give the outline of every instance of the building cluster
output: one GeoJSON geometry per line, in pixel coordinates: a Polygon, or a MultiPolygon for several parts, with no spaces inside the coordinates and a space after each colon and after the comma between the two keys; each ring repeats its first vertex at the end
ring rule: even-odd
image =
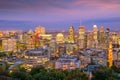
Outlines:
{"type": "Polygon", "coordinates": [[[13,52],[13,55],[19,57],[17,56],[22,55],[22,57],[21,59],[25,61],[26,67],[30,68],[31,67],[38,65],[46,65],[44,66],[60,69],[64,69],[62,70],[68,69],[83,68],[87,67],[88,64],[92,64],[93,63],[99,65],[107,66],[107,64],[110,68],[114,62],[116,65],[118,61],[119,63],[120,57],[120,33],[118,32],[111,31],[107,28],[108,29],[104,29],[103,25],[99,30],[95,24],[93,27],[93,30],[89,31],[85,30],[85,26],[79,26],[78,30],[75,30],[73,26],[70,26],[68,30],[68,31],[63,32],[59,32],[55,33],[56,32],[50,32],[48,33],[45,28],[45,27],[40,26],[36,27],[34,31],[32,30],[27,31],[29,32],[16,31],[12,31],[0,32],[0,51],[3,52],[13,52]],[[24,59],[23,57],[24,55],[24,59]]]}

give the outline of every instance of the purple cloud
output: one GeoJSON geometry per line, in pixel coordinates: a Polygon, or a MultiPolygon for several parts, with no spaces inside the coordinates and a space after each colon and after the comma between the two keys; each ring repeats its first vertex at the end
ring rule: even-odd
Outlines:
{"type": "Polygon", "coordinates": [[[70,23],[79,22],[81,20],[83,21],[98,20],[110,19],[111,20],[115,18],[119,18],[118,21],[120,21],[120,0],[0,0],[0,20],[4,20],[23,21],[29,21],[41,23],[47,23],[45,24],[54,23],[52,24],[59,23],[70,23]]]}

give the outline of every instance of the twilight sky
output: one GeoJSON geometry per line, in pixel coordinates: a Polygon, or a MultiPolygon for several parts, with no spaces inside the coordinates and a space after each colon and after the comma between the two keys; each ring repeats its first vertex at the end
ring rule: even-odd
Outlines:
{"type": "Polygon", "coordinates": [[[39,25],[43,26],[47,28],[47,30],[67,30],[70,25],[72,25],[76,28],[74,29],[78,29],[78,26],[83,25],[85,26],[87,30],[90,29],[92,29],[92,27],[94,24],[98,25],[98,29],[100,26],[104,26],[105,28],[109,28],[115,30],[120,30],[120,0],[0,0],[0,30],[15,29],[22,29],[24,30],[35,29],[35,27],[39,25]]]}

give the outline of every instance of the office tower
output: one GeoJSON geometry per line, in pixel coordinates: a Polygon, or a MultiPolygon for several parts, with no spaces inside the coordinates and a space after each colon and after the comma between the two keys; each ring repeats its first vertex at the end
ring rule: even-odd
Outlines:
{"type": "Polygon", "coordinates": [[[5,51],[11,51],[16,52],[17,51],[17,47],[16,46],[17,40],[14,38],[2,38],[2,44],[1,42],[2,46],[2,50],[5,51]]]}
{"type": "Polygon", "coordinates": [[[118,37],[116,32],[115,31],[112,35],[112,38],[113,44],[117,44],[118,37]]]}
{"type": "Polygon", "coordinates": [[[93,34],[94,33],[90,32],[87,37],[87,48],[93,48],[94,47],[94,43],[93,34]]]}
{"type": "Polygon", "coordinates": [[[35,31],[35,35],[39,34],[39,36],[46,33],[46,31],[45,27],[39,26],[37,27],[36,27],[35,31]]]}
{"type": "Polygon", "coordinates": [[[113,59],[112,48],[112,41],[109,42],[108,54],[107,58],[108,62],[108,67],[112,67],[113,63],[113,59]]]}
{"type": "Polygon", "coordinates": [[[94,25],[93,28],[93,34],[94,44],[94,48],[97,48],[98,44],[98,30],[97,25],[94,25]]]}
{"type": "Polygon", "coordinates": [[[74,27],[72,26],[69,27],[69,31],[68,42],[70,43],[74,43],[74,27]]]}
{"type": "Polygon", "coordinates": [[[46,31],[45,27],[39,26],[37,28],[36,26],[35,33],[35,47],[39,47],[40,45],[40,39],[39,39],[41,35],[45,34],[46,32],[46,31]]]}
{"type": "Polygon", "coordinates": [[[35,37],[33,36],[27,36],[26,39],[26,45],[27,49],[34,49],[35,47],[35,37]]]}
{"type": "Polygon", "coordinates": [[[105,43],[108,44],[109,43],[110,35],[110,29],[108,27],[105,32],[105,43]]]}
{"type": "Polygon", "coordinates": [[[100,43],[104,43],[105,42],[104,39],[104,35],[105,37],[104,32],[104,27],[102,25],[100,28],[100,35],[99,33],[100,37],[99,40],[100,38],[100,43]]]}
{"type": "Polygon", "coordinates": [[[81,49],[85,47],[85,27],[84,26],[80,26],[79,29],[79,37],[78,41],[79,49],[81,49]]]}

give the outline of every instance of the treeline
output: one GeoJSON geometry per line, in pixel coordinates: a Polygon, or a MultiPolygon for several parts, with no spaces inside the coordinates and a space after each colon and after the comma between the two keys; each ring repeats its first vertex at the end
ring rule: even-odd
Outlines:
{"type": "Polygon", "coordinates": [[[28,72],[23,68],[19,68],[19,70],[14,71],[8,74],[4,73],[3,72],[3,76],[2,73],[0,79],[3,80],[88,80],[88,75],[82,72],[78,69],[72,70],[66,70],[62,71],[64,70],[52,69],[45,69],[45,68],[41,66],[37,66],[37,67],[32,68],[30,72],[28,72]]]}
{"type": "MultiPolygon", "coordinates": [[[[82,71],[78,69],[72,70],[66,70],[62,71],[64,70],[52,69],[47,69],[41,66],[36,66],[38,67],[34,67],[30,70],[32,71],[26,71],[26,69],[24,68],[18,67],[20,68],[18,68],[12,72],[8,72],[7,70],[5,71],[1,71],[0,74],[0,80],[88,80],[89,76],[85,73],[82,71]]],[[[99,67],[99,68],[92,72],[92,80],[120,80],[120,77],[118,77],[118,73],[117,72],[116,73],[114,69],[105,67],[99,67]]]]}

